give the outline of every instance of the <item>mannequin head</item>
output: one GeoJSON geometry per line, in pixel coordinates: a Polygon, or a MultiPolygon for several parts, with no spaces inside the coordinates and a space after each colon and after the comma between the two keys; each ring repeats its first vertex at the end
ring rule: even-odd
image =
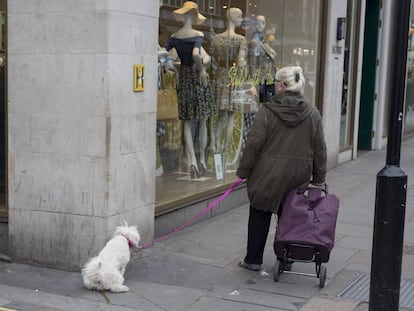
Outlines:
{"type": "Polygon", "coordinates": [[[231,22],[237,27],[241,25],[243,18],[241,9],[234,7],[230,8],[226,11],[226,17],[229,22],[231,22]]]}
{"type": "Polygon", "coordinates": [[[266,20],[265,16],[261,15],[258,15],[256,18],[256,30],[259,32],[263,32],[266,26],[266,20]]]}

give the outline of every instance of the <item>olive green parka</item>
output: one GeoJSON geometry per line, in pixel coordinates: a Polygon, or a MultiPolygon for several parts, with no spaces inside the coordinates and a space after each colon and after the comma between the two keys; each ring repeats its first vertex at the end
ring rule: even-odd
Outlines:
{"type": "Polygon", "coordinates": [[[260,109],[250,130],[237,172],[237,176],[247,180],[247,191],[251,206],[257,209],[276,213],[285,193],[293,188],[306,188],[311,180],[316,183],[324,183],[326,173],[326,147],[321,116],[317,108],[312,105],[299,93],[287,91],[276,95],[260,109]]]}

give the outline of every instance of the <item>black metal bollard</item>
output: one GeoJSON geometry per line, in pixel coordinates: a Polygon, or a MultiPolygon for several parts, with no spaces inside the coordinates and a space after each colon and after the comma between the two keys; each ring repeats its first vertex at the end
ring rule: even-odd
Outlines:
{"type": "Polygon", "coordinates": [[[387,166],[377,174],[377,182],[375,210],[374,231],[372,255],[369,308],[370,311],[399,311],[399,301],[403,244],[406,195],[407,175],[397,166],[387,166]]]}
{"type": "Polygon", "coordinates": [[[377,175],[374,225],[369,303],[369,311],[398,311],[399,307],[401,272],[407,185],[407,176],[400,166],[400,158],[404,102],[409,23],[411,0],[395,0],[393,4],[393,28],[391,34],[390,74],[388,78],[390,89],[390,115],[386,165],[377,175]]]}

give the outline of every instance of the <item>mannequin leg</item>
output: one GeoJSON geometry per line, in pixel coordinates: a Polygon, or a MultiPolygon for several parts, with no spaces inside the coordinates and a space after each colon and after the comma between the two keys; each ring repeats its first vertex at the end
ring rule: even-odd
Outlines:
{"type": "Polygon", "coordinates": [[[235,117],[234,112],[228,112],[228,117],[226,130],[225,134],[225,138],[223,146],[223,168],[224,172],[226,170],[227,156],[228,149],[232,138],[235,119],[235,117]]]}
{"type": "Polygon", "coordinates": [[[225,120],[227,116],[227,111],[225,110],[220,110],[218,114],[215,137],[215,153],[219,153],[223,150],[220,149],[222,148],[221,141],[222,133],[226,120],[225,120]]]}
{"type": "Polygon", "coordinates": [[[223,153],[227,153],[230,142],[233,134],[233,130],[234,126],[235,118],[234,112],[228,112],[228,117],[226,130],[224,144],[223,149],[223,153]]]}
{"type": "Polygon", "coordinates": [[[206,162],[206,155],[205,157],[208,138],[207,120],[208,119],[204,118],[199,120],[199,148],[200,146],[199,154],[199,159],[200,165],[199,169],[202,175],[205,176],[207,172],[206,167],[207,169],[206,162]]]}
{"type": "Polygon", "coordinates": [[[190,170],[191,178],[193,178],[200,177],[200,173],[197,166],[197,160],[195,154],[194,148],[193,139],[191,131],[191,120],[185,120],[184,123],[184,139],[185,149],[189,158],[190,166],[190,170]]]}

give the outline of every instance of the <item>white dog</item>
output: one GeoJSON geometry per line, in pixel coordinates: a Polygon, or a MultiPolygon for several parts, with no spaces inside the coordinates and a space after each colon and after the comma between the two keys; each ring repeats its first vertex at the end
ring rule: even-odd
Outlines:
{"type": "Polygon", "coordinates": [[[139,246],[140,236],[136,226],[130,226],[129,228],[126,222],[123,226],[118,226],[115,231],[112,238],[106,244],[104,248],[100,251],[99,255],[89,260],[82,270],[83,281],[86,288],[97,290],[109,290],[116,293],[129,291],[128,287],[124,285],[124,274],[126,266],[130,260],[130,248],[139,246]]]}

